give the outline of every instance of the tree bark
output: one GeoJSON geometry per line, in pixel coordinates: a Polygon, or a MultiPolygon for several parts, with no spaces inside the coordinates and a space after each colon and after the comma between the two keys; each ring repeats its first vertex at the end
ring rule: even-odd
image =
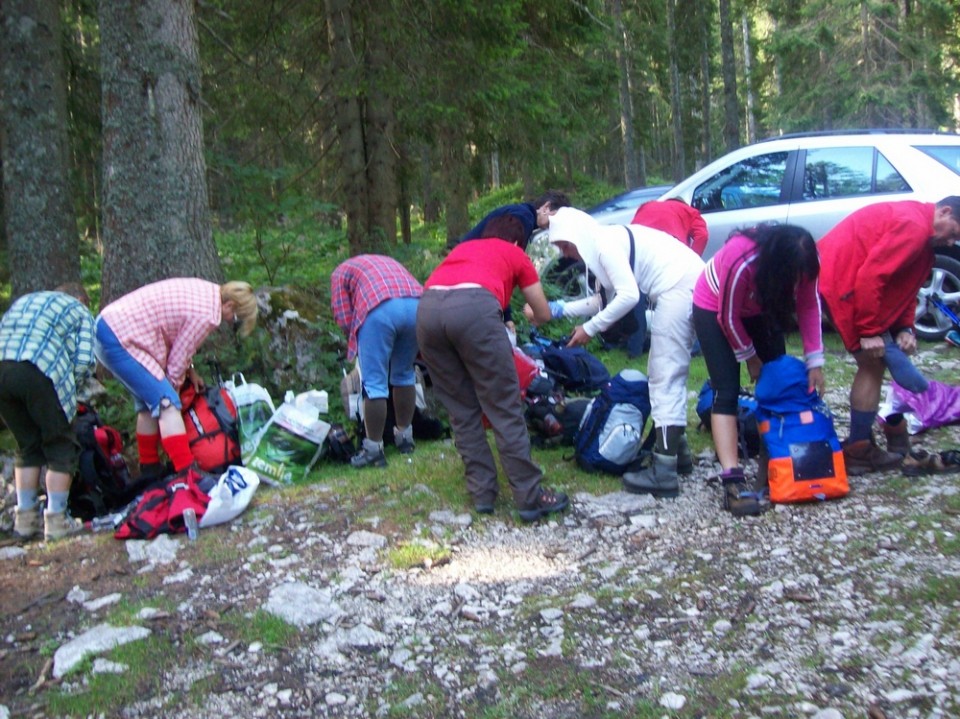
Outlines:
{"type": "Polygon", "coordinates": [[[746,89],[746,109],[747,143],[750,144],[756,142],[755,98],[753,90],[751,38],[750,25],[748,16],[745,11],[742,15],[742,27],[744,62],[744,81],[746,89]]]}
{"type": "Polygon", "coordinates": [[[368,160],[366,173],[369,214],[367,236],[374,240],[370,249],[374,249],[377,238],[387,245],[395,245],[397,236],[397,205],[398,201],[397,160],[393,99],[391,94],[389,73],[391,62],[389,47],[386,41],[389,31],[384,25],[387,9],[377,1],[367,14],[367,43],[366,64],[369,92],[365,102],[366,116],[364,135],[368,160]]]}
{"type": "Polygon", "coordinates": [[[733,29],[730,6],[730,0],[719,0],[719,12],[721,51],[721,64],[723,84],[724,110],[723,136],[727,153],[740,146],[739,112],[737,90],[737,83],[733,29]]]}
{"type": "Polygon", "coordinates": [[[366,246],[369,211],[366,189],[366,160],[364,150],[363,125],[360,105],[356,92],[358,69],[352,44],[352,22],[349,0],[327,0],[327,19],[330,54],[334,116],[339,142],[343,202],[347,220],[347,235],[351,255],[360,254],[366,246]]]}
{"type": "Polygon", "coordinates": [[[615,52],[619,79],[619,115],[623,154],[622,161],[625,188],[631,188],[639,185],[636,157],[634,130],[634,112],[632,100],[632,86],[629,37],[624,28],[621,0],[610,0],[610,10],[613,17],[616,36],[616,48],[615,52]]]}
{"type": "Polygon", "coordinates": [[[445,124],[440,130],[441,162],[441,176],[443,184],[447,240],[447,247],[453,247],[458,239],[469,229],[468,192],[464,170],[464,142],[456,128],[445,124]]]}
{"type": "Polygon", "coordinates": [[[667,19],[668,49],[670,60],[670,97],[674,154],[672,164],[673,178],[677,183],[686,176],[686,167],[684,143],[682,127],[682,111],[679,75],[676,20],[676,0],[667,0],[667,19]]]}
{"type": "Polygon", "coordinates": [[[102,272],[102,300],[104,304],[147,283],[175,276],[201,277],[219,283],[223,278],[210,223],[203,142],[198,43],[191,0],[101,0],[99,6],[103,92],[104,220],[104,256],[102,272]]]}
{"type": "Polygon", "coordinates": [[[59,4],[56,0],[3,0],[0,9],[0,126],[3,132],[2,153],[4,227],[8,250],[12,298],[37,290],[52,289],[62,283],[80,281],[79,243],[70,182],[66,92],[59,4]]]}

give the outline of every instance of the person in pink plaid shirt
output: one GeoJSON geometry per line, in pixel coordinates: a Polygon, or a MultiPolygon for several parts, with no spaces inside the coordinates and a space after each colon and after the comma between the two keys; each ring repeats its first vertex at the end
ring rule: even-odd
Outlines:
{"type": "Polygon", "coordinates": [[[149,284],[119,298],[102,309],[96,321],[94,350],[98,361],[112,373],[134,396],[137,413],[137,441],[141,474],[160,474],[160,450],[161,445],[178,473],[194,462],[187,438],[181,411],[179,389],[188,377],[197,388],[203,388],[203,382],[192,366],[192,357],[204,340],[224,322],[230,323],[243,337],[251,333],[257,321],[257,302],[250,284],[243,282],[228,282],[222,285],[195,278],[175,278],[149,284]]]}

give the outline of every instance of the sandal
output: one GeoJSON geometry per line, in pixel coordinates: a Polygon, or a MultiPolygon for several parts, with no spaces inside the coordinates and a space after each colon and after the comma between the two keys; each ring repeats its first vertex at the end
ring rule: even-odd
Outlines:
{"type": "Polygon", "coordinates": [[[903,475],[912,477],[935,474],[940,474],[960,471],[960,450],[950,450],[939,453],[931,452],[921,449],[917,449],[910,452],[904,459],[902,465],[903,475]]]}

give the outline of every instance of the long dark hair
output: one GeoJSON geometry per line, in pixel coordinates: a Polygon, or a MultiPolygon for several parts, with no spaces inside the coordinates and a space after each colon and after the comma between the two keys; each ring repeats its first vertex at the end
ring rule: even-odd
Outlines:
{"type": "Polygon", "coordinates": [[[820,264],[815,242],[809,232],[802,227],[786,224],[762,225],[739,232],[752,240],[759,248],[755,275],[758,297],[764,313],[772,319],[784,330],[791,325],[796,308],[796,286],[801,279],[814,280],[819,276],[820,264]]]}

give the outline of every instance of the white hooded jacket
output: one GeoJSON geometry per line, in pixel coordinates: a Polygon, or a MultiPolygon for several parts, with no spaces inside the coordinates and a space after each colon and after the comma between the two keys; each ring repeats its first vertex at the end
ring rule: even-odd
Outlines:
{"type": "Polygon", "coordinates": [[[636,305],[642,292],[655,302],[659,295],[674,287],[692,273],[701,274],[705,265],[698,255],[669,234],[645,226],[629,225],[634,237],[635,255],[634,268],[629,267],[630,245],[629,235],[623,225],[602,225],[585,212],[565,206],[550,217],[549,242],[567,241],[575,245],[586,266],[605,289],[609,301],[606,307],[601,308],[599,295],[568,303],[564,308],[564,317],[595,316],[582,326],[590,337],[607,329],[636,305]]]}

